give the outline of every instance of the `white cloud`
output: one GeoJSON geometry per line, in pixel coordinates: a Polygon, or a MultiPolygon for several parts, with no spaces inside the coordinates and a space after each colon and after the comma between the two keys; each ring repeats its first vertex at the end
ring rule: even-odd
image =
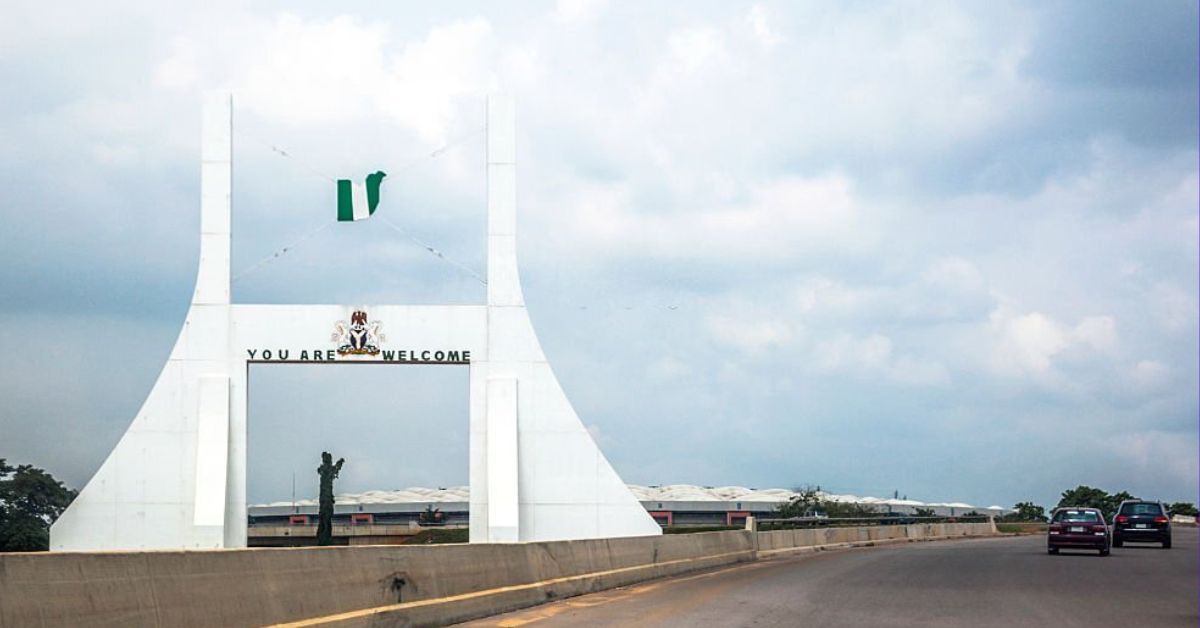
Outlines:
{"type": "Polygon", "coordinates": [[[1094,374],[1113,372],[1116,367],[1113,361],[1120,349],[1115,319],[1107,315],[1085,317],[1077,324],[1069,327],[1048,315],[1037,311],[1024,314],[1014,314],[1004,305],[992,311],[990,326],[995,338],[995,344],[989,358],[991,368],[996,372],[1008,376],[1028,377],[1033,381],[1063,388],[1077,388],[1083,384],[1076,378],[1069,382],[1063,376],[1061,367],[1069,363],[1075,369],[1083,369],[1094,374]]]}
{"type": "Polygon", "coordinates": [[[879,304],[881,297],[878,291],[860,287],[847,285],[843,282],[823,276],[815,276],[801,280],[795,292],[795,305],[801,313],[820,313],[850,316],[872,309],[879,304]]]}
{"type": "Polygon", "coordinates": [[[894,355],[892,339],[885,335],[876,333],[862,338],[844,334],[818,341],[812,351],[813,365],[818,371],[833,373],[881,374],[887,379],[897,383],[920,386],[941,386],[949,383],[949,375],[944,366],[936,362],[894,355]]]}
{"type": "Polygon", "coordinates": [[[558,244],[573,250],[587,249],[592,255],[609,255],[721,261],[737,263],[775,262],[828,253],[856,255],[876,245],[880,224],[868,225],[863,217],[880,208],[861,209],[853,196],[851,181],[843,175],[833,174],[812,178],[786,177],[750,187],[746,202],[667,212],[648,212],[636,207],[627,183],[618,183],[588,186],[575,192],[570,206],[548,218],[558,221],[558,244]]]}
{"type": "Polygon", "coordinates": [[[712,340],[747,354],[757,354],[769,348],[787,345],[795,336],[792,325],[780,320],[758,320],[720,315],[708,317],[706,324],[712,340]]]}
{"type": "Polygon", "coordinates": [[[1160,388],[1168,382],[1171,374],[1170,368],[1158,361],[1152,360],[1139,360],[1130,373],[1130,377],[1137,386],[1143,389],[1154,390],[1160,388]]]}
{"type": "Polygon", "coordinates": [[[96,162],[108,166],[129,166],[137,163],[141,154],[137,147],[127,144],[114,144],[101,142],[91,145],[91,155],[96,162]]]}
{"type": "Polygon", "coordinates": [[[374,94],[386,84],[384,45],[388,35],[383,25],[366,23],[353,16],[341,16],[328,20],[306,19],[290,14],[283,14],[277,18],[259,46],[253,48],[244,60],[245,68],[233,68],[243,105],[268,118],[295,124],[315,124],[353,119],[373,110],[374,94]]]}
{"type": "Polygon", "coordinates": [[[1194,482],[1200,472],[1200,461],[1197,457],[1195,439],[1182,438],[1180,434],[1156,430],[1148,430],[1124,433],[1109,439],[1102,445],[1108,455],[1121,461],[1121,465],[1129,470],[1130,474],[1144,476],[1143,484],[1150,486],[1159,486],[1164,481],[1183,484],[1194,482]]]}
{"type": "Polygon", "coordinates": [[[1150,294],[1151,313],[1166,330],[1177,333],[1187,330],[1194,330],[1196,326],[1198,307],[1194,292],[1190,293],[1171,282],[1165,281],[1159,281],[1153,287],[1150,294]]]}
{"type": "Polygon", "coordinates": [[[770,25],[771,20],[765,7],[760,4],[754,4],[746,16],[746,20],[750,27],[754,36],[764,47],[772,47],[780,43],[783,39],[770,25]]]}
{"type": "Polygon", "coordinates": [[[156,86],[168,89],[194,89],[199,83],[201,79],[199,54],[201,54],[198,46],[188,37],[177,36],[172,39],[170,56],[158,64],[154,71],[153,79],[156,86]]]}
{"type": "Polygon", "coordinates": [[[857,338],[847,335],[843,335],[818,342],[814,352],[817,365],[824,370],[845,370],[853,368],[861,368],[876,369],[885,367],[892,360],[892,342],[889,338],[880,334],[873,334],[863,338],[857,338]]]}
{"type": "Polygon", "coordinates": [[[1071,335],[1072,340],[1087,346],[1096,351],[1106,354],[1112,354],[1116,352],[1118,347],[1118,339],[1115,320],[1110,316],[1093,316],[1086,318],[1073,328],[1071,335]]]}
{"type": "Polygon", "coordinates": [[[604,12],[608,5],[608,0],[557,0],[552,18],[561,24],[576,25],[591,22],[604,12]]]}
{"type": "Polygon", "coordinates": [[[939,258],[922,273],[922,279],[935,286],[943,288],[967,292],[982,291],[985,287],[984,278],[976,266],[970,261],[958,256],[939,258]]]}
{"type": "Polygon", "coordinates": [[[1052,358],[1068,346],[1068,337],[1061,325],[1047,316],[1038,312],[1006,318],[998,311],[993,317],[993,324],[999,326],[1001,331],[1000,343],[994,356],[995,363],[1001,370],[1011,372],[1023,372],[1044,375],[1049,374],[1052,366],[1052,358]]]}
{"type": "Polygon", "coordinates": [[[664,356],[649,364],[647,368],[647,376],[656,380],[673,380],[685,378],[691,376],[694,370],[690,364],[673,356],[664,356]]]}
{"type": "Polygon", "coordinates": [[[697,27],[674,32],[669,35],[667,42],[673,67],[686,73],[695,73],[712,65],[722,63],[728,56],[723,35],[719,30],[709,27],[697,27]]]}
{"type": "Polygon", "coordinates": [[[382,96],[379,103],[382,112],[411,127],[423,138],[432,142],[444,142],[447,128],[456,113],[455,107],[459,98],[469,95],[481,96],[500,86],[494,83],[488,63],[493,48],[491,23],[482,17],[433,28],[423,41],[406,45],[403,53],[390,62],[388,81],[381,86],[382,96]]]}
{"type": "MultiPolygon", "coordinates": [[[[464,97],[483,95],[500,87],[493,63],[496,53],[490,22],[482,17],[454,21],[431,27],[420,40],[397,41],[385,21],[369,21],[350,15],[311,19],[284,12],[270,22],[250,21],[240,27],[244,42],[235,49],[181,35],[172,38],[169,55],[154,68],[154,83],[161,88],[182,90],[228,86],[237,92],[238,105],[275,122],[304,126],[347,122],[382,116],[413,130],[421,139],[433,144],[445,142],[449,126],[459,117],[464,97]]],[[[536,50],[516,45],[503,54],[504,68],[525,79],[537,75],[536,50]]]]}

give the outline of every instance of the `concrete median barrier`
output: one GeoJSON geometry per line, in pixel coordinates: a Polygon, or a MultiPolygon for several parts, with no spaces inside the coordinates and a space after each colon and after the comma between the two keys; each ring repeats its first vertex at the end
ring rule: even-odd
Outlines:
{"type": "Polygon", "coordinates": [[[763,532],[735,531],[646,537],[495,545],[373,546],[196,551],[0,554],[0,627],[100,625],[207,626],[251,626],[292,622],[296,625],[441,625],[665,576],[816,548],[991,534],[989,524],[929,524],[925,525],[806,529],[763,532]]]}
{"type": "Polygon", "coordinates": [[[758,532],[756,539],[758,552],[760,557],[854,546],[981,536],[989,536],[997,533],[991,522],[979,523],[946,523],[893,526],[848,527],[844,528],[829,527],[758,532]]]}
{"type": "MultiPolygon", "coordinates": [[[[704,534],[517,544],[254,549],[250,550],[0,554],[0,626],[58,626],[86,624],[185,626],[247,626],[293,621],[353,611],[523,586],[502,596],[468,598],[459,604],[471,617],[676,573],[754,559],[753,539],[747,531],[704,534]]],[[[447,623],[445,617],[428,623],[447,623]]]]}

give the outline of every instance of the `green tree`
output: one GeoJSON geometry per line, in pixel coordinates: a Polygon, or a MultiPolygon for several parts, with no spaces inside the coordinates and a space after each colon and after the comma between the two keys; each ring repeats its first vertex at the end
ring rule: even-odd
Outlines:
{"type": "Polygon", "coordinates": [[[913,516],[919,518],[931,518],[937,516],[933,508],[926,508],[916,507],[914,509],[913,516]]]}
{"type": "Polygon", "coordinates": [[[831,518],[868,518],[878,516],[880,513],[879,509],[875,506],[867,504],[848,502],[837,502],[825,500],[820,503],[819,510],[831,518]]]}
{"type": "Polygon", "coordinates": [[[1046,521],[1045,511],[1043,507],[1036,505],[1031,502],[1019,502],[1013,506],[1015,511],[1009,520],[1027,522],[1042,522],[1046,521]]]}
{"type": "Polygon", "coordinates": [[[1194,517],[1200,514],[1200,512],[1194,504],[1186,502],[1176,502],[1168,505],[1168,511],[1172,514],[1176,514],[1194,517]]]}
{"type": "Polygon", "coordinates": [[[67,507],[78,494],[43,470],[29,465],[10,466],[5,459],[0,458],[0,551],[36,551],[49,549],[49,526],[67,507]]]}
{"type": "Polygon", "coordinates": [[[797,494],[786,503],[782,504],[776,508],[776,513],[781,517],[808,517],[820,514],[832,518],[864,518],[876,516],[881,513],[875,506],[865,504],[845,502],[839,502],[828,500],[818,487],[801,487],[794,490],[797,494]]]}
{"type": "Polygon", "coordinates": [[[776,509],[777,514],[783,518],[812,516],[817,512],[821,502],[821,495],[818,489],[811,487],[801,487],[794,490],[796,494],[787,502],[779,505],[776,509]]]}
{"type": "Polygon", "coordinates": [[[1122,501],[1137,499],[1137,497],[1125,491],[1121,491],[1111,495],[1105,491],[1083,485],[1081,485],[1073,489],[1063,492],[1057,508],[1070,507],[1090,507],[1099,509],[1110,521],[1122,501]]]}
{"type": "Polygon", "coordinates": [[[1087,507],[1096,508],[1106,513],[1110,511],[1111,501],[1111,496],[1105,491],[1083,485],[1063,492],[1056,508],[1073,507],[1087,507]]]}
{"type": "Polygon", "coordinates": [[[1109,503],[1103,512],[1111,518],[1123,501],[1137,499],[1137,497],[1125,491],[1120,492],[1110,496],[1109,503]]]}
{"type": "Polygon", "coordinates": [[[320,478],[317,544],[323,546],[332,544],[332,521],[335,500],[333,489],[333,481],[337,478],[345,460],[341,458],[334,465],[331,454],[327,452],[321,452],[322,463],[317,470],[320,478]]]}

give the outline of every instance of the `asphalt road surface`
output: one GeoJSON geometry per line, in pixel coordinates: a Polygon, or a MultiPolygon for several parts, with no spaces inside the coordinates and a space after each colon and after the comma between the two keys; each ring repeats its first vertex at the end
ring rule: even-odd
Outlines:
{"type": "Polygon", "coordinates": [[[1198,626],[1198,534],[1194,528],[1175,528],[1173,550],[1138,544],[1113,549],[1111,556],[1065,550],[1059,555],[1047,555],[1044,535],[920,543],[824,552],[756,562],[659,580],[565,600],[465,624],[471,626],[533,627],[582,626],[802,626],[806,628],[837,626],[952,626],[1021,628],[1086,626],[1193,627],[1198,626]]]}

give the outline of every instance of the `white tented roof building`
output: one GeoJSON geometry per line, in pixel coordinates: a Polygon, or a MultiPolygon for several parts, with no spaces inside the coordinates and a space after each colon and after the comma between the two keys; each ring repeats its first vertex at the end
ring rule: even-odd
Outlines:
{"type": "MultiPolygon", "coordinates": [[[[775,488],[759,489],[736,486],[708,487],[684,484],[656,486],[629,485],[630,489],[647,510],[653,512],[749,512],[757,514],[768,513],[798,494],[793,490],[775,488]]],[[[469,501],[469,488],[464,485],[445,488],[427,488],[413,487],[396,490],[373,490],[360,493],[343,493],[336,496],[337,512],[382,512],[393,510],[400,512],[416,512],[430,506],[446,511],[466,512],[469,501]]],[[[997,505],[983,507],[961,502],[923,502],[918,500],[882,498],[844,494],[822,493],[827,500],[844,503],[856,503],[874,506],[881,512],[911,513],[918,508],[932,509],[937,515],[954,516],[974,511],[982,514],[1001,515],[1011,510],[997,505]]],[[[251,516],[283,514],[287,511],[300,512],[315,511],[316,499],[303,499],[295,501],[281,501],[251,506],[251,516]]]]}

